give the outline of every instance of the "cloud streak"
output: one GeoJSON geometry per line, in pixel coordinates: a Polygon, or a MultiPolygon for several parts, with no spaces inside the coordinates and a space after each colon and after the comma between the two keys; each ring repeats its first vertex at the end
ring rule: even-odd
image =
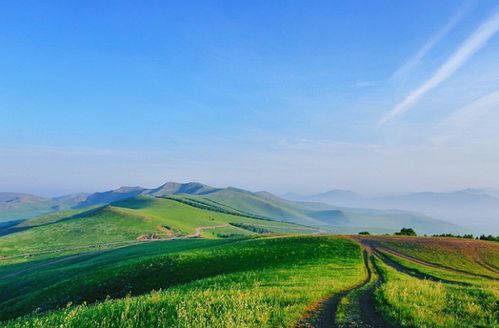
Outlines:
{"type": "Polygon", "coordinates": [[[470,6],[470,3],[467,3],[453,16],[449,22],[430,39],[428,40],[418,52],[403,65],[397,69],[394,73],[392,77],[394,79],[399,80],[407,75],[414,67],[418,65],[427,53],[439,42],[459,23],[470,6]]]}
{"type": "Polygon", "coordinates": [[[457,140],[462,144],[463,140],[470,141],[471,137],[470,132],[474,135],[493,134],[494,138],[482,138],[486,142],[498,140],[499,132],[496,127],[499,125],[499,90],[496,90],[457,110],[438,125],[439,133],[430,140],[435,144],[440,145],[444,145],[453,139],[457,140]]]}
{"type": "Polygon", "coordinates": [[[443,64],[439,67],[432,77],[410,93],[388,113],[382,117],[378,124],[381,126],[406,112],[424,96],[428,92],[436,87],[451,76],[475,54],[479,50],[487,43],[489,39],[495,35],[499,29],[499,10],[496,10],[494,14],[482,23],[478,29],[461,44],[457,51],[453,53],[451,57],[443,64]]]}

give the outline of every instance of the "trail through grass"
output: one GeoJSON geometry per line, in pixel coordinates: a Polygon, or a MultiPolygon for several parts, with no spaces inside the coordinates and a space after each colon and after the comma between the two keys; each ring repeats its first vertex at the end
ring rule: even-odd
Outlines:
{"type": "Polygon", "coordinates": [[[233,235],[241,235],[249,233],[233,227],[227,227],[231,223],[236,223],[259,226],[270,232],[281,233],[312,233],[309,228],[283,222],[263,220],[239,215],[234,215],[195,207],[170,199],[164,199],[140,196],[115,203],[111,206],[96,208],[84,212],[76,211],[48,215],[41,218],[37,218],[21,224],[18,228],[28,229],[0,237],[0,265],[53,257],[81,252],[96,249],[107,249],[127,244],[139,243],[139,239],[170,239],[174,237],[190,237],[217,238],[220,234],[233,235]],[[226,232],[220,232],[209,227],[225,227],[226,232]],[[205,228],[198,234],[199,227],[205,228]]]}
{"type": "Polygon", "coordinates": [[[345,328],[348,327],[386,327],[387,323],[383,319],[376,311],[373,299],[373,294],[375,290],[381,283],[377,270],[379,270],[374,265],[372,256],[365,251],[365,268],[367,271],[367,278],[364,284],[348,293],[339,303],[335,317],[335,327],[345,328]]]}
{"type": "MultiPolygon", "coordinates": [[[[50,304],[56,308],[61,308],[68,302],[79,303],[83,301],[102,300],[108,295],[119,297],[129,294],[141,296],[106,301],[95,305],[76,305],[44,315],[36,315],[11,322],[7,326],[42,326],[87,327],[94,326],[107,327],[128,326],[138,322],[145,327],[155,326],[168,327],[174,322],[179,327],[284,327],[296,322],[316,301],[358,283],[362,278],[362,264],[359,246],[348,240],[328,237],[280,237],[237,241],[208,248],[157,255],[144,259],[139,257],[122,262],[117,262],[99,270],[87,269],[64,281],[52,281],[48,288],[36,289],[30,284],[24,287],[27,293],[0,303],[3,313],[26,313],[37,304],[50,304]],[[123,286],[130,287],[123,291],[123,286]]],[[[55,272],[49,272],[34,279],[51,279],[55,272]]]]}
{"type": "Polygon", "coordinates": [[[381,269],[385,282],[375,293],[378,308],[388,320],[398,323],[401,327],[497,327],[499,315],[499,301],[496,295],[490,291],[477,287],[465,287],[418,279],[396,271],[378,260],[377,264],[381,269]]]}
{"type": "Polygon", "coordinates": [[[415,258],[448,268],[472,274],[498,278],[499,280],[499,271],[495,270],[499,267],[499,243],[493,242],[451,238],[433,238],[411,237],[375,237],[376,242],[385,247],[415,258]]]}

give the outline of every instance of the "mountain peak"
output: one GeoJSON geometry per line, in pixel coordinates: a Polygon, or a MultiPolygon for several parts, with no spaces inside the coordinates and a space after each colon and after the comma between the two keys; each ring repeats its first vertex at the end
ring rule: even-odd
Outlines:
{"type": "Polygon", "coordinates": [[[346,206],[344,205],[351,205],[363,199],[361,195],[349,190],[333,189],[322,193],[310,195],[305,195],[293,193],[288,193],[283,196],[287,199],[298,201],[305,201],[322,202],[330,204],[346,206]]]}
{"type": "Polygon", "coordinates": [[[33,203],[44,202],[49,201],[49,199],[42,197],[29,194],[21,193],[4,192],[0,192],[0,202],[11,203],[33,203]]]}
{"type": "Polygon", "coordinates": [[[123,186],[115,190],[114,191],[114,192],[121,193],[127,193],[140,190],[144,190],[144,188],[137,186],[123,186]]]}
{"type": "Polygon", "coordinates": [[[180,183],[174,182],[167,182],[159,187],[151,190],[146,193],[154,196],[165,196],[177,194],[193,194],[198,195],[205,194],[213,192],[220,190],[219,188],[216,188],[197,182],[180,183]]]}

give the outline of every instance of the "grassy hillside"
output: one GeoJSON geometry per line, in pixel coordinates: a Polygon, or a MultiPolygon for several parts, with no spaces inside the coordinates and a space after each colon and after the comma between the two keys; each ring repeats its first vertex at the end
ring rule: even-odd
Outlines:
{"type": "Polygon", "coordinates": [[[218,327],[289,327],[332,326],[336,323],[348,327],[385,327],[391,325],[405,327],[448,327],[473,326],[496,327],[499,310],[499,278],[495,268],[499,254],[499,243],[448,238],[369,236],[352,236],[345,238],[322,236],[283,236],[261,235],[273,228],[290,229],[296,225],[251,217],[209,199],[198,203],[192,197],[156,198],[142,196],[66,217],[47,216],[26,222],[35,227],[12,236],[47,227],[94,219],[101,224],[113,222],[114,226],[132,220],[142,223],[139,228],[128,224],[121,234],[142,232],[158,224],[163,224],[158,234],[164,233],[169,240],[121,245],[63,256],[57,252],[47,259],[29,260],[0,266],[0,318],[7,327],[110,327],[133,326],[218,327]],[[186,238],[205,224],[206,219],[214,228],[200,231],[205,238],[186,238]],[[233,228],[245,232],[237,238],[215,238],[221,235],[232,235],[233,228]],[[172,237],[165,230],[166,221],[180,237],[172,237]],[[120,218],[119,224],[114,221],[109,211],[120,218]],[[232,225],[223,225],[229,218],[232,225]]]}
{"type": "Polygon", "coordinates": [[[499,325],[499,279],[494,275],[492,267],[484,270],[482,261],[494,262],[499,256],[499,244],[460,239],[449,239],[418,237],[350,236],[360,242],[367,253],[371,254],[371,265],[367,262],[365,267],[371,267],[371,273],[362,285],[342,297],[336,312],[336,322],[346,327],[463,327],[495,327],[499,325]]]}
{"type": "Polygon", "coordinates": [[[200,237],[211,238],[222,236],[246,235],[258,233],[257,228],[264,228],[266,232],[276,232],[309,233],[314,231],[307,228],[287,223],[257,219],[241,215],[234,215],[212,210],[195,207],[172,199],[164,199],[147,196],[138,196],[103,207],[99,207],[84,211],[73,211],[61,213],[56,213],[27,221],[10,228],[27,229],[0,237],[0,254],[3,258],[3,262],[25,260],[32,258],[74,253],[87,249],[116,247],[120,245],[139,242],[140,239],[147,240],[200,237]],[[253,231],[230,224],[244,223],[246,227],[253,227],[253,231]]]}
{"type": "Polygon", "coordinates": [[[451,238],[428,238],[406,237],[372,237],[379,245],[384,247],[432,264],[461,271],[464,273],[477,274],[493,277],[499,279],[499,243],[475,240],[451,238]]]}
{"type": "Polygon", "coordinates": [[[207,194],[216,191],[220,190],[220,188],[216,188],[199,183],[192,182],[188,183],[183,183],[168,182],[155,189],[145,191],[146,194],[154,196],[169,196],[179,194],[185,194],[196,195],[207,194]]]}
{"type": "Polygon", "coordinates": [[[353,233],[367,229],[372,232],[381,233],[394,232],[405,226],[411,226],[421,233],[432,233],[436,231],[447,231],[460,232],[461,228],[447,222],[436,220],[426,216],[404,211],[389,210],[385,211],[381,210],[342,208],[338,208],[327,204],[288,201],[266,192],[252,193],[244,190],[232,188],[217,190],[201,195],[182,195],[177,197],[185,197],[204,202],[213,202],[228,209],[249,213],[263,217],[321,228],[327,230],[342,233],[353,233]]]}
{"type": "MultiPolygon", "coordinates": [[[[455,285],[469,286],[474,285],[478,287],[484,288],[494,292],[499,293],[499,281],[485,277],[472,274],[467,274],[463,272],[454,271],[447,269],[444,267],[426,265],[412,261],[409,259],[395,255],[391,253],[380,250],[380,253],[383,258],[395,263],[413,272],[414,274],[427,277],[427,279],[437,281],[443,281],[455,285]]],[[[451,267],[449,268],[458,269],[455,267],[451,267]]]]}
{"type": "Polygon", "coordinates": [[[245,240],[183,240],[167,243],[150,243],[107,252],[80,260],[72,259],[62,267],[60,262],[40,270],[27,272],[0,282],[6,293],[1,293],[0,315],[3,319],[29,312],[41,304],[42,310],[63,308],[48,314],[37,314],[8,323],[7,327],[86,326],[118,327],[140,324],[144,326],[209,327],[265,327],[290,326],[297,322],[317,301],[328,295],[346,289],[363,278],[362,262],[358,245],[345,239],[325,237],[300,237],[268,238],[245,240]],[[66,306],[67,302],[79,303],[105,299],[109,294],[111,299],[95,305],[66,306]],[[128,294],[141,296],[111,300],[128,294]]]}
{"type": "Polygon", "coordinates": [[[250,213],[276,220],[292,222],[307,225],[318,226],[325,225],[320,221],[315,219],[307,215],[306,210],[297,204],[294,205],[278,198],[265,197],[257,194],[234,188],[228,188],[205,195],[201,197],[211,200],[224,205],[230,208],[248,213],[250,213]]]}
{"type": "Polygon", "coordinates": [[[158,197],[196,200],[198,202],[209,203],[213,207],[223,208],[227,211],[242,213],[246,215],[316,227],[326,230],[341,233],[353,233],[364,230],[368,230],[375,233],[391,233],[400,229],[405,226],[413,227],[422,234],[451,233],[461,233],[466,232],[461,228],[447,222],[437,220],[420,214],[404,211],[349,208],[342,208],[320,203],[288,201],[267,192],[252,192],[235,188],[215,188],[199,183],[181,183],[169,182],[153,190],[139,187],[123,187],[113,190],[91,194],[78,194],[49,199],[39,199],[34,196],[28,199],[37,200],[31,203],[23,202],[16,210],[27,211],[23,214],[17,214],[9,210],[6,206],[12,206],[12,204],[6,204],[2,210],[2,199],[0,196],[0,223],[3,215],[6,219],[14,220],[28,218],[38,214],[71,209],[82,209],[92,206],[102,206],[140,196],[154,196],[158,197]]]}
{"type": "Polygon", "coordinates": [[[378,261],[385,282],[376,293],[376,297],[378,308],[389,321],[404,323],[404,326],[417,327],[497,327],[499,323],[498,319],[499,309],[499,298],[492,291],[476,286],[464,287],[414,278],[399,272],[378,261]]]}

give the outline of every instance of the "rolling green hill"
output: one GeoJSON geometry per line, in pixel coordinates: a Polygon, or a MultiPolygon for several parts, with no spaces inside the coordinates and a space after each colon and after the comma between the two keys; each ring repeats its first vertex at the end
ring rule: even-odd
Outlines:
{"type": "Polygon", "coordinates": [[[104,252],[89,253],[82,257],[61,259],[55,263],[45,262],[17,265],[25,270],[6,277],[0,266],[0,287],[3,291],[0,295],[0,320],[10,319],[39,309],[37,314],[6,323],[7,327],[125,327],[137,326],[150,327],[275,327],[291,326],[311,309],[311,304],[329,295],[346,289],[359,282],[364,274],[360,249],[354,242],[341,238],[304,236],[306,237],[263,237],[240,240],[233,239],[219,240],[181,240],[165,243],[150,243],[104,252]],[[42,313],[52,309],[59,309],[54,312],[42,313]],[[91,304],[75,306],[84,302],[91,304]]]}
{"type": "MultiPolygon", "coordinates": [[[[256,236],[224,239],[183,239],[164,242],[144,243],[113,249],[92,251],[74,255],[0,266],[0,323],[7,327],[150,327],[325,327],[337,325],[344,327],[423,327],[456,328],[464,326],[496,327],[498,323],[498,277],[492,275],[496,269],[499,246],[494,242],[442,238],[353,236],[344,238],[327,236],[256,236]]],[[[126,206],[140,209],[140,205],[134,202],[126,206]]]]}
{"type": "Polygon", "coordinates": [[[341,233],[355,233],[362,230],[368,230],[379,233],[391,233],[409,225],[421,233],[431,234],[437,231],[451,231],[455,233],[462,232],[462,228],[447,222],[438,220],[416,213],[394,210],[355,209],[351,208],[337,207],[320,203],[297,202],[284,200],[272,194],[265,192],[254,193],[236,188],[226,188],[199,195],[177,195],[177,197],[185,197],[203,202],[209,201],[225,208],[252,214],[276,220],[289,222],[316,227],[326,230],[341,233]]]}
{"type": "MultiPolygon", "coordinates": [[[[455,225],[423,215],[407,211],[363,209],[340,207],[320,203],[288,201],[267,192],[252,192],[231,187],[225,188],[215,188],[199,183],[182,183],[168,182],[155,189],[146,189],[139,187],[123,187],[113,190],[86,195],[80,194],[50,199],[31,197],[32,202],[22,201],[14,208],[9,210],[3,209],[0,197],[0,223],[3,218],[16,219],[30,217],[39,214],[71,209],[83,209],[93,206],[103,206],[139,196],[151,196],[167,198],[186,199],[190,200],[191,204],[194,200],[200,207],[209,204],[209,209],[222,208],[227,211],[257,218],[262,218],[299,224],[318,228],[339,233],[353,233],[363,230],[368,230],[375,233],[391,233],[409,225],[422,234],[453,233],[464,233],[463,229],[455,225]]],[[[232,234],[226,230],[225,234],[232,234]]]]}
{"type": "Polygon", "coordinates": [[[4,261],[16,261],[79,252],[88,249],[116,247],[122,245],[150,240],[157,240],[200,237],[211,238],[255,234],[263,232],[286,233],[306,233],[317,232],[317,230],[289,223],[265,220],[256,217],[234,212],[195,207],[175,199],[167,199],[148,196],[138,196],[101,207],[96,207],[84,210],[75,210],[51,214],[29,220],[10,228],[14,232],[0,237],[0,254],[4,261]]]}

